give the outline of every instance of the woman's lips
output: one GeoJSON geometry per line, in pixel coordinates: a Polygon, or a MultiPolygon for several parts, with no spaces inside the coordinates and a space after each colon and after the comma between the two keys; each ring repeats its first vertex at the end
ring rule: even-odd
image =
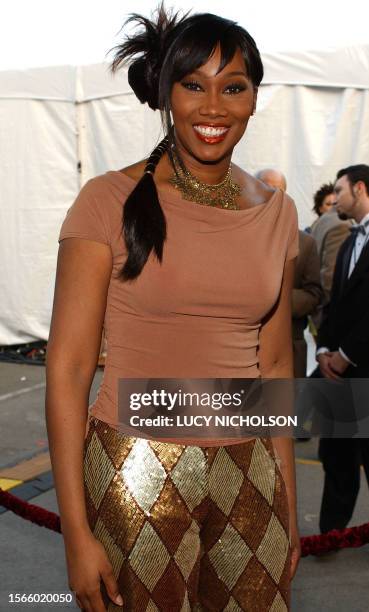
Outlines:
{"type": "Polygon", "coordinates": [[[230,128],[226,126],[212,126],[199,124],[193,126],[195,133],[199,140],[208,144],[216,144],[222,142],[225,138],[230,128]]]}

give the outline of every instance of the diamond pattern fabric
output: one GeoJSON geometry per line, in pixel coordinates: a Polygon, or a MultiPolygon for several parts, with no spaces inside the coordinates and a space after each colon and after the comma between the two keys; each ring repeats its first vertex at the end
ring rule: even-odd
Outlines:
{"type": "Polygon", "coordinates": [[[103,545],[105,549],[112,564],[114,575],[117,577],[124,558],[123,554],[120,547],[115,543],[113,539],[110,535],[103,522],[99,518],[95,526],[95,536],[103,545]]]}
{"type": "Polygon", "coordinates": [[[238,468],[225,449],[221,447],[212,464],[209,476],[209,486],[212,492],[212,498],[225,515],[229,514],[239,493],[240,488],[244,478],[242,471],[238,468]],[[228,479],[231,472],[233,475],[232,479],[228,479]],[[222,482],[222,486],[218,485],[222,482]]]}
{"type": "Polygon", "coordinates": [[[256,439],[253,450],[251,462],[248,472],[248,477],[252,483],[265,497],[269,504],[272,504],[274,495],[275,481],[275,462],[266,450],[260,439],[256,439]]]}
{"type": "Polygon", "coordinates": [[[128,456],[121,469],[121,473],[123,481],[135,500],[145,513],[148,513],[161,492],[163,486],[166,478],[166,474],[165,470],[146,440],[138,439],[133,446],[128,456]]]}
{"type": "MultiPolygon", "coordinates": [[[[274,456],[271,440],[263,438],[225,447],[194,447],[128,437],[93,417],[85,441],[84,458],[85,495],[88,520],[95,537],[103,544],[113,568],[124,602],[124,612],[203,612],[208,611],[289,612],[289,581],[290,547],[288,535],[288,510],[285,486],[274,456]]],[[[103,583],[101,588],[106,610],[115,612],[122,609],[110,601],[103,583]]]]}
{"type": "Polygon", "coordinates": [[[224,612],[242,612],[242,610],[232,596],[231,596],[228,603],[226,609],[225,607],[224,612]]]}
{"type": "Polygon", "coordinates": [[[170,556],[164,544],[153,528],[150,523],[146,522],[139,535],[132,551],[128,559],[132,569],[133,569],[138,577],[151,592],[158,581],[163,574],[170,558],[170,556]]]}
{"type": "Polygon", "coordinates": [[[171,478],[191,512],[195,507],[199,505],[206,494],[206,488],[205,484],[207,479],[206,468],[206,459],[203,452],[200,447],[188,446],[183,452],[177,464],[172,471],[171,478]]]}
{"type": "Polygon", "coordinates": [[[285,550],[285,555],[287,555],[289,544],[287,536],[282,526],[275,515],[273,513],[262,541],[257,550],[256,555],[258,559],[266,568],[273,579],[278,583],[284,566],[284,556],[275,556],[272,549],[270,547],[270,541],[278,542],[278,547],[285,550]]]}
{"type": "Polygon", "coordinates": [[[194,562],[199,557],[200,549],[199,528],[195,521],[192,522],[189,528],[185,533],[174,555],[174,558],[185,580],[187,580],[194,566],[194,562]]]}
{"type": "Polygon", "coordinates": [[[115,470],[104,449],[98,436],[94,434],[87,450],[87,455],[85,465],[85,480],[92,499],[94,500],[95,507],[97,510],[112,479],[115,474],[115,470]],[[101,466],[101,469],[95,469],[96,464],[97,465],[101,466]]]}
{"type": "Polygon", "coordinates": [[[244,570],[246,565],[253,555],[252,552],[236,530],[228,523],[220,538],[209,552],[209,558],[219,578],[226,584],[227,588],[231,591],[237,580],[244,570]]]}
{"type": "Polygon", "coordinates": [[[146,608],[146,612],[159,612],[159,611],[155,604],[150,600],[146,608]]]}
{"type": "Polygon", "coordinates": [[[287,612],[287,607],[279,592],[278,592],[274,600],[271,609],[270,607],[270,612],[287,612]]]}

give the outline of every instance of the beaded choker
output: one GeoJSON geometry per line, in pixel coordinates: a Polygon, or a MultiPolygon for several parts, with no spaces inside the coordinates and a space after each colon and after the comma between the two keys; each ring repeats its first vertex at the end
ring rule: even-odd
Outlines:
{"type": "Polygon", "coordinates": [[[207,206],[218,207],[231,210],[239,210],[240,208],[236,201],[237,196],[241,194],[241,189],[239,185],[233,181],[232,177],[231,164],[229,167],[225,177],[219,184],[208,184],[201,181],[190,172],[184,165],[178,157],[172,148],[172,161],[175,173],[169,180],[172,185],[181,192],[183,198],[189,201],[197,202],[199,204],[207,206]]]}

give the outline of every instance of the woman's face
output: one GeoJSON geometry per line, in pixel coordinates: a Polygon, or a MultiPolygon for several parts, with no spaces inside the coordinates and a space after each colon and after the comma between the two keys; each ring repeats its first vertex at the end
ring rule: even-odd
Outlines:
{"type": "Polygon", "coordinates": [[[328,194],[324,199],[320,207],[319,206],[319,211],[321,215],[329,211],[332,207],[335,201],[335,196],[333,192],[332,194],[328,194]]]}
{"type": "Polygon", "coordinates": [[[248,77],[244,60],[241,51],[238,49],[232,60],[217,74],[221,58],[220,50],[218,46],[214,53],[205,64],[173,85],[171,97],[171,108],[175,129],[177,144],[185,160],[189,156],[201,162],[217,162],[232,154],[232,150],[244,133],[249,119],[255,107],[257,91],[248,77]]]}

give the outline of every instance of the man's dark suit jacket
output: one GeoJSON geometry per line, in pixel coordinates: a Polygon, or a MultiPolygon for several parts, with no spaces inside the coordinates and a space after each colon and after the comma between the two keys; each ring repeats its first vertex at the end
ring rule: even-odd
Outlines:
{"type": "Polygon", "coordinates": [[[331,299],[330,303],[326,306],[323,316],[323,322],[318,332],[317,347],[327,346],[331,351],[336,351],[340,347],[350,360],[358,365],[357,367],[349,366],[344,375],[346,377],[369,377],[369,241],[364,247],[353,271],[349,279],[347,278],[351,255],[355,239],[354,235],[350,235],[343,243],[338,253],[333,280],[331,299]]]}

